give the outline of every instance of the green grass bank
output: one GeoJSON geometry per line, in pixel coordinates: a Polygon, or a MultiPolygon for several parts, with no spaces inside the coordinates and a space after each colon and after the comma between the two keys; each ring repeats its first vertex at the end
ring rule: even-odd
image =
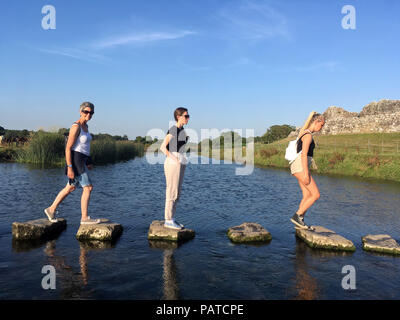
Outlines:
{"type": "MultiPolygon", "coordinates": [[[[316,144],[316,148],[314,151],[314,159],[318,168],[316,172],[320,174],[326,174],[352,176],[400,182],[400,133],[375,133],[371,134],[354,134],[332,135],[315,135],[314,140],[316,144]]],[[[254,164],[259,167],[282,168],[287,168],[289,171],[289,163],[284,157],[288,142],[296,138],[286,138],[269,144],[259,143],[254,143],[254,164]]],[[[208,150],[211,158],[224,159],[224,150],[220,148],[219,152],[216,150],[208,150]]],[[[243,158],[246,151],[246,146],[243,149],[243,158]]]]}
{"type": "MultiPolygon", "coordinates": [[[[25,146],[19,147],[18,146],[0,147],[0,161],[26,163],[42,165],[54,165],[61,166],[65,165],[65,150],[64,135],[57,133],[37,131],[25,146]]],[[[120,161],[125,161],[144,154],[145,146],[141,143],[123,140],[119,141],[108,138],[102,138],[91,141],[91,155],[95,165],[100,164],[114,163],[120,161]]]]}

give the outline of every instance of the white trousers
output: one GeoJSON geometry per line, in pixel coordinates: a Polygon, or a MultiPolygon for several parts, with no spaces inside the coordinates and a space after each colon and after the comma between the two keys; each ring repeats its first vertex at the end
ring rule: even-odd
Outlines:
{"type": "MultiPolygon", "coordinates": [[[[173,220],[176,210],[176,206],[180,196],[181,190],[185,169],[186,168],[185,161],[179,162],[176,161],[171,158],[167,157],[164,163],[164,171],[166,179],[166,190],[165,213],[165,220],[173,220]]],[[[175,151],[173,154],[178,158],[182,159],[182,155],[175,155],[175,151]]]]}

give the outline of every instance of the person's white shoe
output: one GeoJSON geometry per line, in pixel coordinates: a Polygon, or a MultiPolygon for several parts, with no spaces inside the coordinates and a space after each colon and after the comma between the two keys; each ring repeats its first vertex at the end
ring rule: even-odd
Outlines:
{"type": "Polygon", "coordinates": [[[181,230],[182,228],[182,226],[177,224],[174,220],[166,220],[164,223],[164,227],[174,229],[181,230]]]}
{"type": "Polygon", "coordinates": [[[55,218],[55,215],[59,212],[57,211],[56,211],[52,213],[51,213],[49,209],[51,208],[46,208],[45,210],[44,208],[44,213],[45,213],[47,217],[50,222],[55,222],[59,221],[55,218]]]}
{"type": "Polygon", "coordinates": [[[84,225],[98,224],[102,221],[99,219],[91,219],[89,215],[88,217],[89,218],[85,220],[81,220],[81,222],[80,223],[84,225]]]}

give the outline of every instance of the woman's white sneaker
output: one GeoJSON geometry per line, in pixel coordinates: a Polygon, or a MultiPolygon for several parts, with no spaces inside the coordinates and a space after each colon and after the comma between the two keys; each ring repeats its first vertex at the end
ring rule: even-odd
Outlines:
{"type": "Polygon", "coordinates": [[[184,228],[179,224],[178,224],[173,220],[165,220],[164,225],[164,227],[174,229],[180,230],[184,228]]]}
{"type": "Polygon", "coordinates": [[[44,213],[45,213],[47,217],[50,222],[56,222],[58,221],[55,217],[58,212],[58,211],[53,212],[53,214],[50,210],[50,207],[49,207],[45,209],[44,208],[44,213]]]}

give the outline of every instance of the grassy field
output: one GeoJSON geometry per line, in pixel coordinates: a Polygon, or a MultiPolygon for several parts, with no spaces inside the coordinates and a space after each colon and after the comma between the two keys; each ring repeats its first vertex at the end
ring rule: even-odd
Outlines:
{"type": "MultiPolygon", "coordinates": [[[[316,171],[323,174],[335,174],[387,180],[400,182],[400,133],[385,133],[375,134],[355,134],[333,135],[315,135],[314,140],[316,144],[316,148],[314,151],[314,158],[318,168],[316,171]]],[[[285,151],[289,141],[295,138],[286,138],[270,144],[255,144],[254,164],[262,166],[284,168],[289,168],[288,162],[284,157],[285,151]]]]}
{"type": "MultiPolygon", "coordinates": [[[[333,135],[315,135],[314,140],[316,144],[316,148],[314,151],[314,159],[318,168],[316,172],[322,174],[331,174],[387,180],[400,182],[400,133],[385,133],[375,134],[355,134],[333,135]]],[[[288,142],[296,138],[286,138],[269,144],[255,143],[254,148],[254,165],[262,167],[287,168],[289,171],[289,163],[284,157],[288,142]]],[[[221,160],[224,159],[224,150],[213,150],[214,154],[208,149],[210,157],[216,158],[221,160]]],[[[244,146],[243,151],[243,158],[245,155],[246,149],[244,146]]]]}

